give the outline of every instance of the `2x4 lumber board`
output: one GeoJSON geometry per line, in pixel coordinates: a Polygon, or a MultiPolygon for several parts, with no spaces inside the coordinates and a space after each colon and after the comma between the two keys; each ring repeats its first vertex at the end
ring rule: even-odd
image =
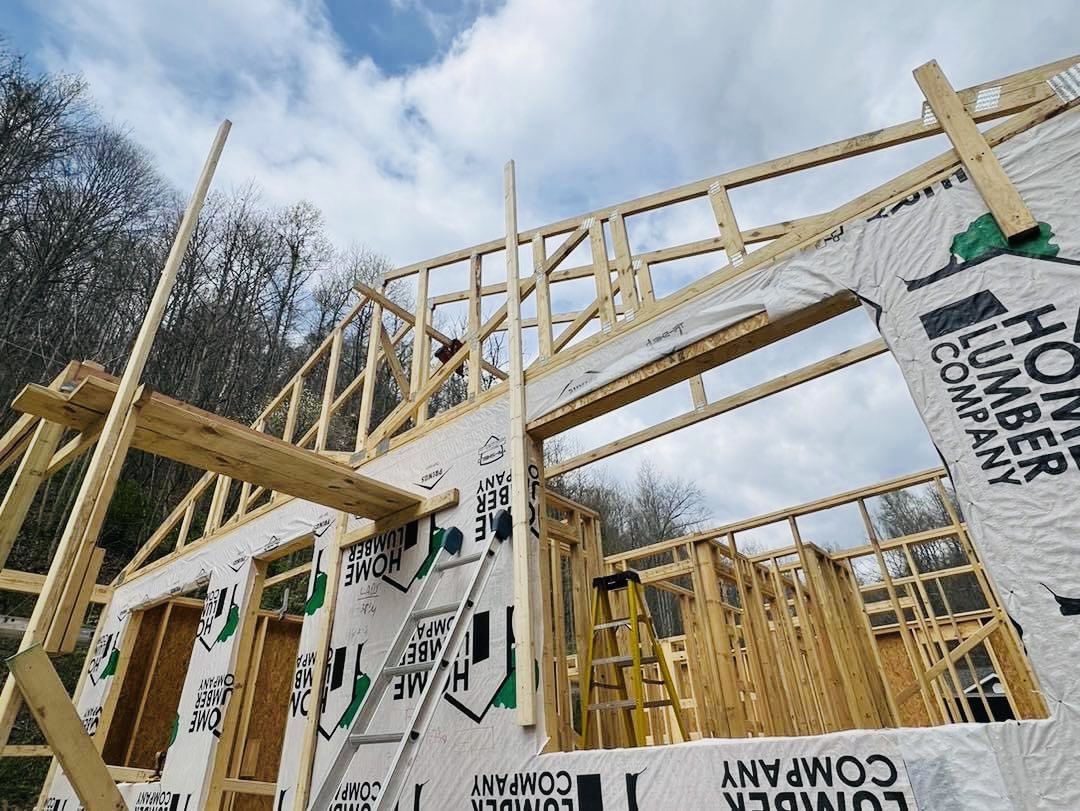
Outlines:
{"type": "Polygon", "coordinates": [[[343,331],[340,327],[334,329],[331,334],[331,347],[319,418],[317,422],[317,433],[315,451],[320,452],[326,449],[330,421],[332,414],[331,409],[334,401],[343,343],[343,331]]]}
{"type": "MultiPolygon", "coordinates": [[[[196,467],[366,517],[379,517],[418,502],[419,498],[405,491],[357,474],[348,467],[312,451],[296,447],[284,441],[154,392],[140,410],[133,446],[196,467]]],[[[78,422],[100,418],[100,413],[54,391],[29,385],[16,399],[17,407],[31,411],[45,411],[76,427],[82,427],[78,422]]],[[[110,394],[110,382],[95,379],[80,387],[79,392],[93,392],[82,398],[100,404],[102,394],[110,394]]]]}
{"type": "MultiPolygon", "coordinates": [[[[943,131],[940,124],[926,125],[921,117],[894,126],[860,134],[657,192],[525,231],[518,236],[521,243],[529,242],[535,234],[550,237],[569,232],[588,218],[607,219],[615,209],[627,216],[705,196],[713,182],[731,189],[939,134],[943,131]]],[[[989,121],[1002,116],[1023,111],[1046,100],[1052,92],[1045,84],[1046,78],[1078,62],[1080,56],[1075,55],[1051,63],[1003,77],[960,91],[976,122],[989,121]],[[1001,86],[1001,97],[997,107],[981,111],[974,110],[978,89],[1001,86]]],[[[423,265],[432,270],[465,260],[473,253],[490,254],[502,249],[505,240],[497,239],[398,268],[383,275],[387,281],[413,275],[423,265]]]]}
{"type": "Polygon", "coordinates": [[[43,649],[34,645],[6,660],[10,671],[24,697],[26,705],[43,733],[64,772],[84,807],[93,811],[108,809],[126,811],[127,807],[100,753],[87,733],[76,709],[43,649]]]}
{"type": "Polygon", "coordinates": [[[482,342],[479,335],[482,321],[482,259],[477,253],[470,256],[469,273],[470,284],[467,292],[468,306],[467,320],[469,357],[468,370],[468,395],[471,400],[480,394],[481,386],[482,342]]]}
{"type": "Polygon", "coordinates": [[[457,506],[460,499],[459,489],[452,488],[435,496],[421,500],[417,503],[390,515],[373,520],[370,524],[365,525],[341,535],[341,546],[350,546],[367,539],[444,510],[457,506]]]}
{"type": "Polygon", "coordinates": [[[1011,242],[1021,241],[1038,231],[1039,225],[1003,169],[999,161],[935,60],[932,60],[914,71],[914,76],[928,103],[955,148],[958,155],[1006,238],[1011,242]]]}
{"type": "Polygon", "coordinates": [[[105,549],[99,546],[89,547],[88,560],[86,568],[78,567],[69,576],[65,589],[61,596],[60,606],[42,646],[48,651],[55,650],[63,654],[71,653],[75,650],[87,610],[91,602],[90,598],[104,559],[105,549]]]}
{"type": "Polygon", "coordinates": [[[634,276],[634,271],[628,234],[624,218],[620,212],[614,211],[609,219],[609,226],[611,230],[617,276],[622,302],[631,318],[638,308],[639,302],[634,276]]]}
{"type": "MultiPolygon", "coordinates": [[[[4,568],[0,572],[0,591],[7,591],[28,594],[36,594],[40,593],[45,582],[45,575],[4,568]]],[[[98,604],[105,604],[109,601],[111,594],[111,587],[104,585],[95,585],[91,593],[91,601],[98,604]]]]}
{"type": "Polygon", "coordinates": [[[34,415],[22,414],[0,440],[0,475],[20,459],[29,445],[36,427],[37,419],[34,415]]]}
{"type": "MultiPolygon", "coordinates": [[[[431,360],[431,341],[427,328],[431,313],[427,302],[429,270],[422,267],[418,273],[418,287],[416,299],[416,334],[414,338],[411,370],[410,387],[404,397],[410,398],[421,389],[430,374],[431,360]]],[[[416,426],[422,425],[427,419],[427,407],[421,407],[415,417],[416,426]]]]}
{"type": "Polygon", "coordinates": [[[608,255],[602,220],[593,220],[590,226],[590,239],[593,261],[593,266],[596,283],[597,299],[602,331],[607,332],[614,328],[617,321],[616,317],[608,255]]]}
{"type": "MultiPolygon", "coordinates": [[[[540,360],[545,360],[551,356],[553,351],[552,314],[549,281],[548,277],[544,270],[546,263],[545,239],[537,234],[532,241],[533,270],[536,281],[536,290],[537,298],[536,307],[537,317],[534,324],[538,327],[538,347],[540,360]]],[[[525,320],[520,318],[519,322],[524,329],[525,320]]]]}
{"type": "Polygon", "coordinates": [[[540,438],[547,438],[726,362],[800,331],[808,326],[854,308],[858,302],[851,294],[840,294],[811,307],[772,322],[766,313],[760,313],[742,320],[710,336],[649,364],[578,398],[531,422],[528,427],[529,433],[540,438]]]}
{"type": "MultiPolygon", "coordinates": [[[[374,299],[369,332],[366,363],[364,373],[365,377],[359,412],[356,442],[356,450],[360,450],[363,446],[368,434],[373,407],[379,360],[379,343],[375,339],[376,332],[381,328],[383,315],[383,302],[379,299],[374,299]]],[[[403,396],[409,397],[409,388],[407,385],[403,391],[403,396]]]]}
{"type": "Polygon", "coordinates": [[[46,477],[48,465],[64,433],[64,425],[46,420],[38,420],[29,442],[10,485],[0,505],[0,569],[5,564],[41,483],[46,477]]]}
{"type": "MultiPolygon", "coordinates": [[[[549,467],[548,476],[552,477],[571,471],[681,429],[776,394],[887,352],[887,347],[883,339],[876,339],[862,345],[777,377],[711,403],[706,403],[694,411],[680,415],[549,467]]],[[[695,380],[701,381],[699,376],[691,379],[692,385],[695,380]]]]}
{"type": "Polygon", "coordinates": [[[45,477],[49,478],[72,462],[88,450],[97,440],[100,435],[104,420],[100,421],[85,431],[80,431],[78,435],[58,449],[51,458],[45,473],[45,477]]]}
{"type": "MultiPolygon", "coordinates": [[[[409,324],[415,325],[418,317],[376,290],[358,281],[353,287],[375,301],[381,303],[384,309],[409,324]]],[[[427,323],[425,329],[428,336],[446,346],[450,345],[453,339],[427,323]]],[[[500,379],[506,379],[507,373],[486,361],[483,362],[484,369],[500,379]]],[[[532,288],[530,287],[528,292],[523,291],[522,296],[528,295],[532,288]]]]}
{"type": "Polygon", "coordinates": [[[382,355],[386,360],[396,383],[403,396],[407,396],[409,388],[409,382],[400,360],[396,354],[392,340],[384,325],[380,324],[379,335],[379,344],[381,348],[382,355]]]}
{"type": "Polygon", "coordinates": [[[511,462],[511,497],[514,605],[515,660],[522,665],[516,668],[516,685],[517,723],[522,726],[535,725],[535,706],[536,680],[533,666],[534,651],[531,594],[532,583],[530,558],[532,550],[529,509],[529,465],[530,443],[525,427],[526,405],[521,319],[521,295],[517,237],[517,211],[515,165],[511,160],[504,167],[504,197],[506,236],[506,272],[509,291],[508,299],[510,386],[510,420],[508,440],[511,462]]]}
{"type": "MultiPolygon", "coordinates": [[[[846,222],[878,210],[883,206],[952,173],[958,165],[954,149],[946,152],[861,195],[820,218],[815,218],[813,226],[794,230],[763,248],[750,254],[738,268],[726,266],[709,274],[658,303],[645,317],[620,326],[619,332],[646,329],[649,322],[674,309],[693,301],[705,293],[723,284],[732,282],[764,267],[815,241],[846,222]]],[[[991,146],[997,145],[1075,105],[1076,101],[1066,103],[1055,95],[987,131],[984,135],[991,146]]],[[[611,337],[603,334],[586,338],[571,351],[562,353],[541,369],[532,368],[528,377],[550,374],[574,361],[611,337]]]]}

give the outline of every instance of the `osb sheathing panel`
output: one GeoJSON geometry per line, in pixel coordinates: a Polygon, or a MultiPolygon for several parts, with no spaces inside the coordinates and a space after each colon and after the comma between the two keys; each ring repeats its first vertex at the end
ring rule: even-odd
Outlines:
{"type": "Polygon", "coordinates": [[[135,730],[130,766],[149,769],[154,767],[156,753],[167,748],[192,650],[201,611],[201,607],[173,604],[142,714],[135,730]]]}
{"type": "Polygon", "coordinates": [[[131,740],[139,704],[153,659],[153,650],[165,609],[164,604],[145,611],[140,623],[134,645],[130,649],[130,658],[103,751],[103,758],[107,764],[126,766],[127,749],[131,740]]]}
{"type": "MultiPolygon", "coordinates": [[[[242,752],[248,746],[258,741],[258,756],[255,773],[241,775],[247,779],[272,782],[276,779],[280,759],[286,720],[289,712],[293,673],[295,669],[301,626],[300,622],[269,620],[258,673],[254,682],[255,696],[245,743],[237,749],[242,752]]],[[[236,795],[232,807],[233,811],[271,811],[273,798],[252,795],[236,795]]]]}
{"type": "Polygon", "coordinates": [[[1020,666],[1015,655],[1009,654],[1016,649],[1010,644],[1005,632],[999,629],[990,634],[988,641],[992,647],[1002,671],[999,675],[1007,685],[1012,686],[1012,693],[1021,718],[1044,718],[1044,711],[1039,697],[1024,692],[1019,686],[1022,682],[1020,675],[1020,666]]]}
{"type": "MultiPolygon", "coordinates": [[[[884,673],[890,690],[894,695],[915,682],[915,675],[899,633],[877,634],[877,641],[884,673]]],[[[919,694],[916,694],[898,707],[902,726],[930,726],[931,722],[929,715],[919,694]]]]}

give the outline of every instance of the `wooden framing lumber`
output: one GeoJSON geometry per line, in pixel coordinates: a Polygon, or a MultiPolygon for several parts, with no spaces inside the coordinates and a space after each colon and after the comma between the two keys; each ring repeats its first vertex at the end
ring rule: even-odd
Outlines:
{"type": "Polygon", "coordinates": [[[0,569],[2,569],[14,544],[41,482],[46,478],[48,466],[64,433],[64,426],[47,420],[39,420],[34,430],[12,481],[0,505],[0,569]]]}
{"type": "MultiPolygon", "coordinates": [[[[710,186],[717,182],[728,190],[939,134],[943,131],[939,123],[927,126],[921,117],[892,126],[856,135],[826,144],[764,161],[658,192],[645,195],[519,233],[519,244],[529,243],[536,234],[551,237],[570,232],[588,218],[607,220],[615,210],[626,217],[706,196],[710,186]]],[[[975,122],[983,122],[1027,110],[1049,99],[1053,94],[1044,80],[1080,61],[1080,56],[1074,55],[1051,63],[996,79],[959,91],[975,122]],[[1001,94],[997,107],[975,110],[978,89],[1000,86],[1001,94]]],[[[397,268],[383,277],[388,281],[414,275],[422,265],[433,270],[463,261],[475,252],[484,255],[503,249],[505,240],[498,239],[397,268]]]]}
{"type": "Polygon", "coordinates": [[[547,474],[549,478],[571,471],[681,429],[773,395],[884,353],[888,350],[883,340],[876,339],[862,345],[772,379],[711,403],[706,403],[692,411],[669,419],[549,467],[547,474]]]}
{"type": "Polygon", "coordinates": [[[551,411],[547,414],[532,421],[528,427],[530,434],[542,438],[547,438],[735,358],[741,356],[857,306],[857,300],[849,294],[840,294],[821,303],[789,316],[772,321],[764,312],[749,317],[721,330],[717,333],[664,357],[551,411]]]}
{"type": "MultiPolygon", "coordinates": [[[[367,517],[377,517],[394,512],[420,500],[410,493],[357,474],[350,468],[313,451],[297,447],[285,441],[156,393],[150,395],[140,409],[133,439],[134,447],[229,477],[367,517]]],[[[79,430],[98,420],[116,388],[111,381],[94,378],[83,381],[75,391],[67,395],[37,386],[27,386],[15,401],[15,408],[47,415],[79,430]]]]}
{"type": "Polygon", "coordinates": [[[952,143],[961,161],[983,198],[1007,240],[1014,243],[1025,239],[1038,232],[1039,225],[1007,176],[996,156],[935,60],[930,61],[914,71],[914,76],[934,114],[952,143]]]}
{"type": "MultiPolygon", "coordinates": [[[[29,594],[40,594],[46,579],[45,575],[4,568],[0,573],[0,591],[8,591],[29,594]]],[[[105,585],[95,585],[91,593],[91,602],[98,604],[106,604],[110,598],[111,588],[105,585]]]]}
{"type": "Polygon", "coordinates": [[[509,320],[510,398],[510,420],[508,441],[510,456],[514,607],[516,714],[519,726],[535,725],[535,697],[536,693],[531,595],[532,585],[530,557],[532,553],[529,506],[529,467],[530,445],[525,426],[525,388],[521,320],[521,291],[518,256],[516,182],[514,161],[509,161],[504,168],[507,282],[509,290],[507,311],[509,320]]]}
{"type": "Polygon", "coordinates": [[[12,677],[17,684],[29,709],[84,807],[90,811],[104,811],[108,809],[126,811],[126,806],[107,767],[83,725],[73,704],[43,649],[35,645],[6,660],[12,677]]]}

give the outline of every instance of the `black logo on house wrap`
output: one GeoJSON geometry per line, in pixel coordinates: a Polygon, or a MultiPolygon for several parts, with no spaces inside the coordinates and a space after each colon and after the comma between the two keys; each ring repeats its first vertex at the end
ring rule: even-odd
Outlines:
{"type": "MultiPolygon", "coordinates": [[[[511,475],[506,471],[482,478],[477,485],[474,540],[478,543],[486,541],[494,530],[495,516],[501,509],[509,510],[511,506],[511,475]]],[[[539,467],[531,463],[528,469],[529,479],[528,501],[529,505],[530,531],[533,537],[539,537],[538,505],[539,501],[539,467]]]]}
{"type": "Polygon", "coordinates": [[[995,279],[1022,278],[1038,273],[1043,259],[1000,253],[985,262],[987,288],[924,312],[919,316],[930,343],[928,353],[935,375],[944,389],[967,442],[990,485],[1020,486],[1080,471],[1080,314],[1075,303],[1066,307],[1052,301],[1026,303],[1022,308],[1005,304],[1012,286],[1003,282],[995,291],[995,279]]]}
{"type": "Polygon", "coordinates": [[[500,460],[505,456],[505,447],[506,439],[491,435],[480,448],[478,454],[478,461],[481,466],[491,464],[500,460]]]}
{"type": "Polygon", "coordinates": [[[220,737],[225,708],[233,691],[235,679],[231,672],[203,678],[199,682],[194,703],[194,707],[187,728],[187,733],[196,733],[209,730],[215,737],[220,737]]]}
{"type": "Polygon", "coordinates": [[[795,811],[806,808],[822,811],[847,811],[854,808],[863,811],[908,811],[915,808],[913,800],[909,806],[906,775],[891,758],[883,754],[872,753],[864,757],[848,755],[781,758],[755,758],[724,761],[721,772],[721,796],[724,801],[716,806],[727,811],[795,811]]]}
{"type": "Polygon", "coordinates": [[[449,470],[449,466],[445,465],[441,462],[436,462],[427,467],[414,481],[415,484],[430,491],[439,483],[449,470]]]}
{"type": "Polygon", "coordinates": [[[136,798],[132,811],[188,811],[193,795],[189,793],[180,793],[159,789],[141,791],[136,798]]]}
{"type": "Polygon", "coordinates": [[[211,651],[217,644],[227,642],[236,632],[240,623],[239,606],[236,599],[238,584],[234,584],[210,591],[204,601],[196,635],[197,640],[207,651],[211,651]]]}
{"type": "MultiPolygon", "coordinates": [[[[581,774],[574,776],[564,770],[474,774],[470,797],[470,808],[474,811],[604,811],[605,804],[604,782],[600,774],[581,774]]],[[[623,780],[625,793],[609,797],[611,808],[625,806],[628,811],[638,811],[637,790],[640,773],[626,773],[623,780]]]]}
{"type": "Polygon", "coordinates": [[[402,569],[403,553],[416,545],[418,533],[418,521],[413,521],[404,526],[360,541],[350,546],[345,550],[343,559],[344,575],[343,586],[346,588],[397,573],[402,569]]]}

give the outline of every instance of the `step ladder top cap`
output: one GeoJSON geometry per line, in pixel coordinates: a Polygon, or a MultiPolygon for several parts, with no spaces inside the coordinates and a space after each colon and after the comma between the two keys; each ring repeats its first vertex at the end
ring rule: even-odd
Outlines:
{"type": "Polygon", "coordinates": [[[593,578],[593,587],[608,590],[614,590],[625,588],[629,582],[634,582],[640,584],[640,578],[637,572],[633,570],[627,570],[593,578]]]}

